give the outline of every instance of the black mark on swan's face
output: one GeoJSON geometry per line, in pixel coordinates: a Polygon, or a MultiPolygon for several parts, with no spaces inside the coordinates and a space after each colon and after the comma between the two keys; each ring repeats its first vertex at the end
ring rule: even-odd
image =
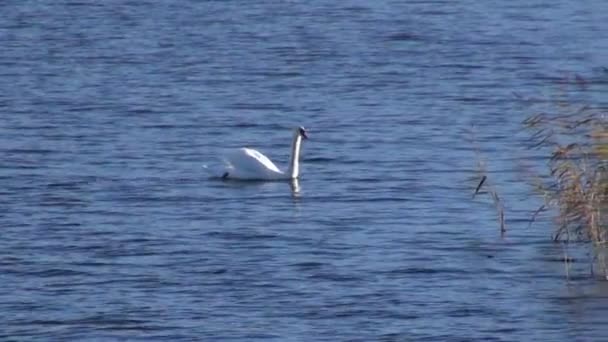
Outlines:
{"type": "Polygon", "coordinates": [[[305,139],[309,139],[308,138],[307,132],[305,128],[300,126],[298,130],[299,130],[299,134],[305,139]]]}

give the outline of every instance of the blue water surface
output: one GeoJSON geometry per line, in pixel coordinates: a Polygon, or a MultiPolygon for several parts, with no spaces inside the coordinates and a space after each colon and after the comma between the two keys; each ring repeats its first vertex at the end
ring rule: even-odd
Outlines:
{"type": "Polygon", "coordinates": [[[603,340],[608,334],[608,284],[589,276],[587,261],[575,263],[569,280],[563,263],[564,246],[550,242],[554,224],[549,212],[528,229],[530,215],[542,202],[523,181],[519,161],[543,162],[524,149],[521,122],[530,112],[529,98],[548,99],[561,91],[560,80],[577,74],[584,78],[588,101],[606,104],[608,77],[608,1],[469,1],[333,1],[62,1],[2,1],[0,5],[0,339],[10,341],[92,340],[191,341],[471,341],[603,340]],[[292,127],[306,125],[312,138],[304,143],[299,192],[288,183],[230,183],[209,179],[202,166],[215,164],[228,149],[243,146],[257,147],[283,168],[288,160],[292,127]],[[471,196],[478,181],[476,148],[480,152],[505,205],[507,233],[501,234],[492,202],[487,195],[471,196]]]}

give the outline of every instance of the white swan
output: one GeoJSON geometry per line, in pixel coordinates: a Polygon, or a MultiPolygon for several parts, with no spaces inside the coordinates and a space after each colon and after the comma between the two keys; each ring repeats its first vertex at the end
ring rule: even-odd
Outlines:
{"type": "Polygon", "coordinates": [[[270,159],[260,152],[254,149],[246,148],[241,148],[230,154],[225,158],[226,168],[221,177],[223,179],[248,180],[293,180],[299,178],[299,163],[302,140],[308,138],[306,130],[302,127],[298,127],[294,131],[293,139],[291,149],[291,157],[289,166],[286,172],[280,170],[270,159]]]}

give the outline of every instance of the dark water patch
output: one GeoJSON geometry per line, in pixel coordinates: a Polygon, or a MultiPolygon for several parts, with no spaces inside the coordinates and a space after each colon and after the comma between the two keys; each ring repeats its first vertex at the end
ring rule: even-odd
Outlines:
{"type": "Polygon", "coordinates": [[[276,103],[236,103],[227,107],[227,109],[242,110],[268,110],[286,112],[290,112],[294,110],[282,104],[276,103]]]}
{"type": "Polygon", "coordinates": [[[52,225],[54,230],[60,230],[63,228],[78,228],[83,226],[83,224],[78,222],[53,222],[52,225]]]}
{"type": "Polygon", "coordinates": [[[564,255],[561,257],[550,256],[544,257],[542,259],[543,261],[551,263],[576,263],[585,262],[589,263],[591,261],[589,260],[580,260],[576,258],[570,256],[564,255]]]}
{"type": "Polygon", "coordinates": [[[184,129],[195,129],[203,127],[190,124],[170,123],[152,123],[150,124],[142,124],[140,127],[144,129],[156,129],[163,130],[184,129]]]}
{"type": "Polygon", "coordinates": [[[11,170],[38,170],[40,169],[40,165],[39,163],[35,161],[18,159],[19,160],[5,160],[4,163],[8,162],[8,164],[2,165],[0,165],[0,169],[11,170]]]}
{"type": "MultiPolygon", "coordinates": [[[[69,113],[91,113],[107,111],[124,111],[124,109],[119,107],[114,104],[106,103],[72,103],[68,106],[66,106],[65,111],[69,113]]],[[[81,127],[73,126],[71,127],[75,128],[87,128],[92,122],[84,123],[81,127]]],[[[72,123],[73,124],[81,121],[74,119],[72,123]]],[[[60,128],[60,126],[52,126],[55,128],[60,128]]]]}
{"type": "MultiPolygon", "coordinates": [[[[52,320],[54,319],[38,320],[15,320],[10,323],[18,326],[22,325],[58,326],[86,326],[97,327],[101,329],[105,327],[111,326],[114,328],[122,328],[129,327],[133,329],[140,329],[144,326],[146,330],[150,328],[148,321],[135,319],[121,318],[111,318],[105,315],[97,315],[78,319],[52,320]]],[[[154,329],[152,325],[152,329],[154,329]]]]}
{"type": "MultiPolygon", "coordinates": [[[[110,287],[116,287],[136,285],[137,286],[141,285],[142,280],[137,278],[129,278],[125,276],[107,280],[87,281],[71,281],[69,285],[74,288],[88,289],[101,286],[110,287]]],[[[96,273],[99,278],[108,273],[101,272],[96,273]]],[[[156,281],[156,288],[160,284],[156,281]]],[[[124,266],[124,264],[119,264],[124,266]]]]}
{"type": "Polygon", "coordinates": [[[132,257],[142,257],[158,255],[158,251],[154,250],[145,251],[140,249],[136,250],[132,250],[129,245],[125,244],[121,246],[111,247],[105,247],[95,252],[94,257],[103,258],[109,258],[132,257]]]}
{"type": "Polygon", "coordinates": [[[470,96],[466,97],[455,97],[451,100],[457,101],[455,102],[472,103],[482,103],[494,100],[492,99],[483,98],[479,97],[470,96]]]}
{"type": "Polygon", "coordinates": [[[320,157],[303,157],[303,162],[306,163],[317,163],[321,164],[330,163],[338,159],[334,158],[320,157]]]}
{"type": "MultiPolygon", "coordinates": [[[[117,267],[125,265],[116,261],[112,262],[108,261],[96,261],[88,260],[86,261],[75,261],[71,263],[71,265],[79,267],[117,267]]],[[[88,251],[93,250],[97,248],[105,248],[100,246],[98,247],[90,247],[88,251]]]]}
{"type": "Polygon", "coordinates": [[[455,269],[436,267],[438,268],[431,268],[409,267],[404,268],[394,269],[384,273],[395,276],[398,275],[406,275],[411,274],[428,275],[441,274],[462,276],[470,273],[471,272],[464,269],[455,269]]]}
{"type": "Polygon", "coordinates": [[[0,150],[0,152],[7,153],[5,154],[26,155],[46,155],[58,152],[58,151],[47,149],[37,149],[31,148],[33,149],[19,148],[11,148],[13,149],[8,149],[0,150]]]}
{"type": "Polygon", "coordinates": [[[291,126],[287,126],[281,125],[274,123],[258,123],[248,122],[244,120],[240,120],[237,122],[227,122],[219,124],[217,127],[226,128],[236,128],[251,129],[252,133],[256,129],[260,129],[266,131],[273,130],[282,131],[294,128],[291,126]]]}
{"type": "Polygon", "coordinates": [[[37,204],[43,207],[51,207],[74,208],[83,208],[88,206],[89,204],[88,202],[75,197],[68,197],[62,196],[55,194],[43,194],[38,197],[39,200],[37,204]]]}
{"type": "Polygon", "coordinates": [[[366,199],[357,198],[354,194],[360,188],[353,188],[348,191],[352,194],[340,196],[335,195],[327,196],[321,196],[307,195],[302,197],[299,201],[303,201],[315,203],[349,203],[353,204],[360,203],[370,203],[370,202],[379,204],[384,203],[401,203],[411,201],[413,200],[411,198],[399,197],[398,196],[392,197],[382,197],[370,196],[370,198],[366,199]]]}
{"type": "MultiPolygon", "coordinates": [[[[56,125],[44,124],[39,124],[37,125],[32,123],[28,125],[21,125],[17,124],[11,127],[13,131],[19,132],[20,131],[28,131],[45,132],[50,130],[50,131],[58,129],[60,126],[56,125]]],[[[21,149],[14,149],[18,151],[21,149]]],[[[44,151],[46,150],[41,150],[44,151]]]]}
{"type": "Polygon", "coordinates": [[[318,280],[324,280],[334,282],[359,282],[364,280],[362,278],[351,275],[340,274],[328,272],[322,272],[320,273],[315,273],[309,276],[308,277],[308,278],[318,280]]]}
{"type": "Polygon", "coordinates": [[[132,108],[134,109],[130,109],[127,111],[129,114],[136,115],[160,115],[163,113],[154,109],[148,108],[132,108]]]}
{"type": "Polygon", "coordinates": [[[66,181],[54,182],[46,184],[46,188],[48,189],[67,190],[80,190],[82,187],[87,185],[91,183],[91,181],[89,180],[81,180],[79,181],[66,181]]]}
{"type": "Polygon", "coordinates": [[[224,268],[220,268],[215,270],[209,271],[209,273],[217,275],[226,274],[224,273],[228,272],[228,269],[224,268]]]}
{"type": "MultiPolygon", "coordinates": [[[[82,277],[91,276],[91,274],[87,272],[81,271],[77,271],[72,269],[52,268],[50,269],[33,271],[33,270],[22,271],[18,270],[4,270],[13,273],[19,273],[24,275],[45,278],[50,278],[73,277],[82,277]]],[[[32,263],[31,267],[40,267],[32,263]]]]}
{"type": "Polygon", "coordinates": [[[371,8],[370,7],[358,6],[348,6],[343,8],[344,11],[356,13],[367,13],[371,12],[371,8]]]}
{"type": "Polygon", "coordinates": [[[435,67],[442,68],[454,69],[475,70],[482,70],[487,68],[487,66],[480,64],[474,64],[454,63],[449,63],[445,64],[438,65],[435,67]]]}
{"type": "Polygon", "coordinates": [[[210,237],[219,238],[225,240],[270,240],[275,239],[279,236],[275,234],[249,233],[226,232],[213,231],[205,234],[210,237]]]}
{"type": "Polygon", "coordinates": [[[424,40],[420,35],[412,33],[406,32],[398,32],[387,36],[386,39],[388,41],[422,41],[424,40]]]}
{"type": "MultiPolygon", "coordinates": [[[[112,222],[118,219],[123,218],[136,217],[141,214],[131,211],[123,209],[125,208],[118,207],[114,210],[94,209],[88,207],[83,210],[79,210],[79,214],[86,215],[92,215],[97,216],[101,219],[99,223],[112,222]]],[[[89,232],[90,235],[106,235],[110,233],[98,230],[94,230],[89,232]]],[[[114,201],[108,200],[103,200],[99,202],[112,202],[114,201]]]]}
{"type": "Polygon", "coordinates": [[[281,72],[275,71],[273,72],[268,71],[264,72],[249,72],[248,75],[255,76],[260,76],[274,78],[288,78],[299,77],[303,76],[303,74],[299,72],[281,72]]]}
{"type": "Polygon", "coordinates": [[[280,339],[281,337],[281,335],[274,334],[268,333],[251,333],[253,334],[248,334],[244,335],[244,338],[247,339],[259,339],[263,340],[274,339],[280,339]]]}
{"type": "MultiPolygon", "coordinates": [[[[379,319],[388,319],[403,320],[405,321],[419,319],[419,316],[412,314],[407,314],[396,311],[379,309],[359,309],[355,308],[347,309],[343,309],[343,305],[334,306],[329,304],[327,308],[319,310],[309,310],[304,316],[313,319],[332,319],[339,318],[337,319],[354,318],[379,319]]],[[[346,305],[351,306],[355,303],[346,305]]]]}
{"type": "Polygon", "coordinates": [[[377,107],[381,106],[381,103],[377,102],[369,102],[365,103],[361,103],[360,105],[364,107],[377,107]]]}
{"type": "Polygon", "coordinates": [[[301,263],[296,263],[289,265],[289,266],[298,268],[304,271],[311,270],[316,270],[328,265],[326,263],[316,262],[299,262],[301,263]]]}
{"type": "Polygon", "coordinates": [[[455,15],[459,12],[440,9],[433,9],[431,10],[424,10],[417,12],[418,15],[425,16],[440,16],[455,15]]]}
{"type": "Polygon", "coordinates": [[[497,313],[487,309],[480,307],[462,307],[460,308],[455,308],[445,313],[450,317],[456,318],[465,317],[473,317],[489,315],[494,315],[497,313]]]}
{"type": "MultiPolygon", "coordinates": [[[[522,331],[522,328],[514,327],[509,327],[507,328],[500,328],[492,329],[494,328],[486,329],[482,330],[482,332],[486,332],[492,334],[513,334],[522,331]]],[[[504,340],[497,337],[496,336],[495,340],[502,341],[504,340]]]]}
{"type": "Polygon", "coordinates": [[[371,310],[357,309],[348,310],[333,312],[330,314],[332,317],[339,318],[366,317],[370,319],[391,319],[402,320],[404,321],[418,319],[419,316],[411,314],[407,314],[401,313],[397,311],[383,310],[371,310]]]}

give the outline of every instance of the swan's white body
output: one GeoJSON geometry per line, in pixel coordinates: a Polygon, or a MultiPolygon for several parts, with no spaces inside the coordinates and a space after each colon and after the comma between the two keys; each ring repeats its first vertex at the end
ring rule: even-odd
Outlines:
{"type": "Polygon", "coordinates": [[[250,180],[290,180],[299,178],[299,162],[302,139],[307,137],[304,129],[300,127],[295,130],[292,143],[290,164],[286,171],[280,170],[270,159],[260,152],[254,149],[246,148],[241,148],[226,156],[225,161],[226,165],[225,172],[220,176],[225,179],[250,180]]]}

